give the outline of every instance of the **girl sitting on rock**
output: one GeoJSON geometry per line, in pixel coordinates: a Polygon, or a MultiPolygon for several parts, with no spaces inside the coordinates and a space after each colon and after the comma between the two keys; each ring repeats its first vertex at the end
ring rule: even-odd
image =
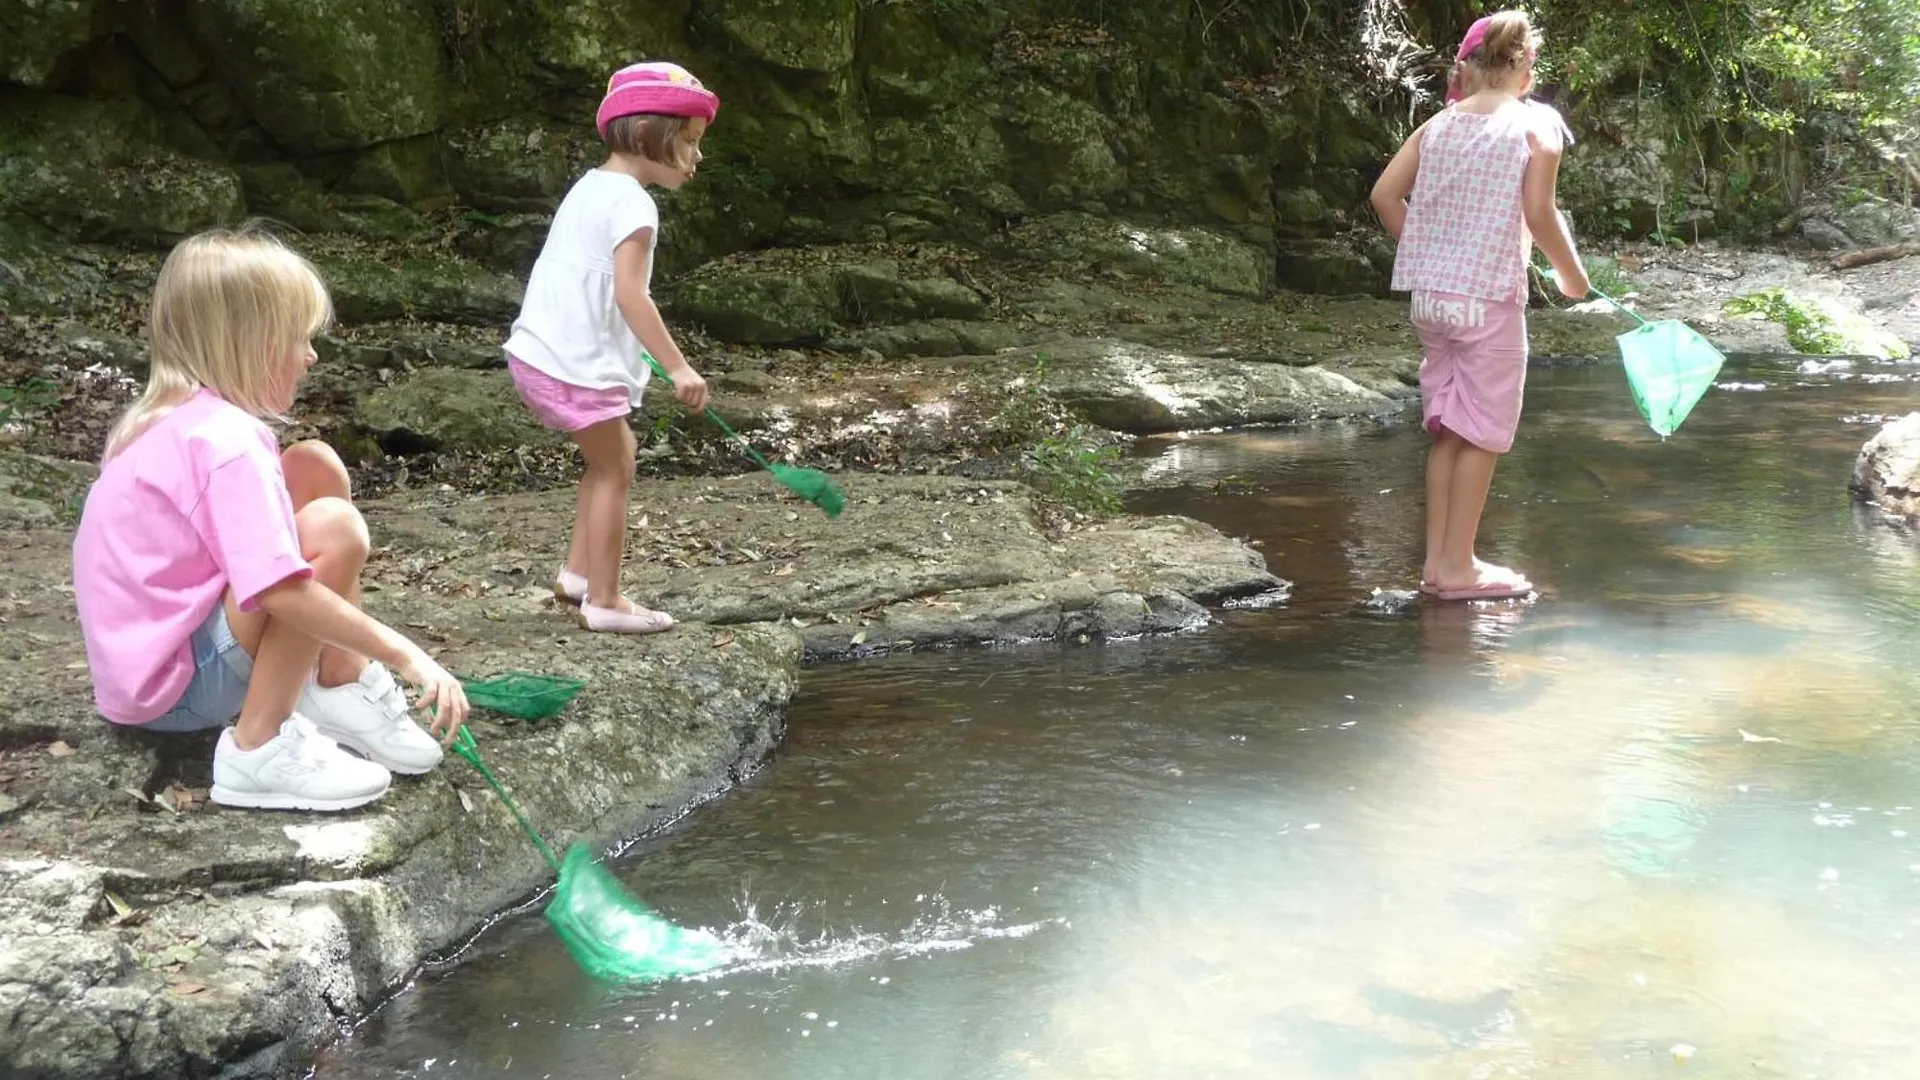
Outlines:
{"type": "Polygon", "coordinates": [[[89,492],[74,544],[75,595],[99,712],[112,722],[162,733],[222,728],[214,753],[210,799],[224,806],[342,811],[373,801],[389,789],[392,772],[425,773],[442,760],[442,746],[416,724],[385,663],[418,688],[420,706],[438,711],[433,727],[450,741],[469,711],[461,685],[417,645],[359,610],[359,577],[370,547],[365,522],[350,500],[348,473],[324,442],[300,442],[282,452],[263,418],[283,415],[315,358],[310,339],[331,317],[330,299],[312,265],[270,237],[243,231],[206,233],[181,242],[166,259],[156,284],[149,317],[150,373],[144,392],[112,429],[99,476],[89,492]]]}
{"type": "Polygon", "coordinates": [[[1448,601],[1528,596],[1534,586],[1524,574],[1476,558],[1475,539],[1497,459],[1511,449],[1521,410],[1528,351],[1525,316],[1528,252],[1536,242],[1556,271],[1560,290],[1572,299],[1585,296],[1590,286],[1569,230],[1556,205],[1557,176],[1568,131],[1555,109],[1525,100],[1533,85],[1538,39],[1521,11],[1505,11],[1475,21],[1459,47],[1445,109],[1411,135],[1376,182],[1371,199],[1386,229],[1399,240],[1391,288],[1412,291],[1412,318],[1424,349],[1420,378],[1424,426],[1435,439],[1427,466],[1426,547],[1421,589],[1448,601]]]}
{"type": "Polygon", "coordinates": [[[597,126],[610,152],[606,161],[577,180],[560,204],[528,283],[523,306],[505,345],[510,372],[522,398],[545,426],[570,434],[585,459],[569,551],[553,588],[560,600],[577,606],[578,622],[591,632],[654,633],[674,626],[671,616],[639,606],[623,596],[620,582],[637,445],[626,416],[639,405],[651,372],[641,350],[657,359],[672,380],[676,398],[690,410],[705,409],[709,395],[706,383],[681,354],[649,293],[660,220],[649,186],[676,190],[693,177],[702,158],[700,141],[717,114],[718,98],[678,64],[655,62],[632,65],[614,73],[598,111],[597,126]]]}

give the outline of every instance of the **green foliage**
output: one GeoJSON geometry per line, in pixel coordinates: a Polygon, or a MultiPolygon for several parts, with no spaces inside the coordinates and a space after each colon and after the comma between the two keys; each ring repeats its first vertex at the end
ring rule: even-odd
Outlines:
{"type": "Polygon", "coordinates": [[[1095,432],[1082,425],[1074,425],[1061,432],[1041,439],[1023,454],[1023,464],[1030,480],[1064,504],[1089,513],[1114,514],[1122,509],[1124,484],[1117,470],[1122,457],[1119,445],[1102,441],[1095,432]]]}
{"type": "Polygon", "coordinates": [[[1790,344],[1797,350],[1804,353],[1827,355],[1846,351],[1846,340],[1836,329],[1832,319],[1824,312],[1815,307],[1794,301],[1780,287],[1740,296],[1728,301],[1724,307],[1725,313],[1732,316],[1757,315],[1784,326],[1790,344]]]}
{"type": "Polygon", "coordinates": [[[60,400],[60,391],[58,385],[48,380],[32,377],[15,384],[0,384],[0,430],[18,423],[32,419],[60,400]]]}
{"type": "Polygon", "coordinates": [[[1627,93],[1677,119],[1682,137],[1706,136],[1692,145],[1705,182],[1718,170],[1725,194],[1740,199],[1754,193],[1754,176],[1766,174],[1746,161],[1717,161],[1744,139],[1763,142],[1769,137],[1821,148],[1830,156],[1822,165],[1844,169],[1859,163],[1839,160],[1847,146],[1876,152],[1867,165],[1878,170],[1920,135],[1915,99],[1920,95],[1920,5],[1911,0],[1694,0],[1630,5],[1599,5],[1577,0],[1544,0],[1535,10],[1546,40],[1541,61],[1543,81],[1585,99],[1627,93]]]}
{"type": "Polygon", "coordinates": [[[1631,290],[1632,286],[1615,261],[1608,258],[1583,255],[1582,260],[1591,285],[1600,291],[1616,298],[1622,297],[1631,290]]]}

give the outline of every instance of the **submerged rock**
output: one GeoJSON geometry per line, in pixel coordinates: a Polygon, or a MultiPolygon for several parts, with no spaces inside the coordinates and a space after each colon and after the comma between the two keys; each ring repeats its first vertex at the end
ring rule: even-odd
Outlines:
{"type": "Polygon", "coordinates": [[[1920,411],[1889,422],[1865,444],[1857,458],[1849,485],[1850,490],[1857,499],[1877,506],[1887,517],[1911,524],[1920,519],[1920,411]]]}

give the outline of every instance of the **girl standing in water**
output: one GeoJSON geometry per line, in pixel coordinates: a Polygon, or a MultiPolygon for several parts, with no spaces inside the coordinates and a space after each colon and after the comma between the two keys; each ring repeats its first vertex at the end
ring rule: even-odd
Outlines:
{"type": "Polygon", "coordinates": [[[1530,100],[1539,40],[1524,12],[1504,11],[1475,21],[1458,48],[1445,108],[1410,136],[1375,183],[1371,200],[1387,231],[1399,240],[1391,288],[1412,293],[1412,318],[1425,352],[1419,372],[1424,426],[1434,439],[1427,468],[1426,543],[1421,590],[1444,600],[1487,600],[1527,596],[1534,586],[1523,573],[1482,561],[1474,554],[1477,532],[1497,459],[1511,449],[1521,410],[1528,352],[1526,320],[1528,254],[1536,243],[1552,264],[1562,293],[1576,299],[1586,296],[1590,284],[1555,196],[1563,147],[1572,139],[1557,111],[1530,100]]]}

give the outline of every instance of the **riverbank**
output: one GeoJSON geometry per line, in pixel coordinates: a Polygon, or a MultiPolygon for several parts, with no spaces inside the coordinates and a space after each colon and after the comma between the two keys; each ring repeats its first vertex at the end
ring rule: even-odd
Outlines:
{"type": "MultiPolygon", "coordinates": [[[[832,250],[817,271],[738,258],[692,279],[677,311],[703,320],[686,335],[728,419],[785,460],[836,470],[850,502],[833,523],[754,473],[700,421],[656,400],[640,423],[650,444],[634,506],[629,587],[683,617],[675,633],[638,642],[580,635],[546,592],[570,515],[572,453],[528,422],[499,368],[488,292],[421,292],[444,302],[410,321],[382,320],[364,279],[339,278],[347,321],[331,336],[292,433],[325,435],[354,458],[375,539],[368,607],[424,638],[463,674],[525,669],[588,676],[593,686],[561,720],[537,727],[479,720],[481,745],[552,840],[615,846],[723,791],[773,754],[803,664],[892,650],[1047,640],[1081,642],[1202,629],[1218,605],[1283,603],[1287,590],[1253,547],[1191,520],[1077,512],[1032,451],[1052,439],[1068,464],[1110,469],[1090,448],[1138,434],[1259,424],[1393,420],[1412,403],[1418,352],[1400,302],[1361,296],[1259,296],[1178,261],[977,265],[927,249],[871,274],[873,251],[832,250]],[[849,295],[861,301],[864,322],[844,326],[849,295]]],[[[228,812],[206,805],[207,739],[157,739],[111,729],[94,718],[67,582],[71,515],[90,475],[89,458],[140,367],[135,301],[152,261],[129,257],[106,268],[87,304],[8,315],[6,440],[0,451],[0,520],[11,544],[0,740],[0,1012],[10,1033],[0,1063],[20,1076],[292,1075],[337,1023],[363,1014],[419,965],[541,887],[548,873],[476,776],[457,760],[355,815],[302,817],[228,812]]],[[[1781,323],[1725,315],[1726,300],[1777,286],[1826,300],[1903,340],[1920,337],[1920,267],[1899,263],[1834,274],[1804,255],[1695,248],[1618,251],[1625,282],[1648,317],[1686,317],[1730,352],[1788,351],[1781,323]]],[[[1585,308],[1530,313],[1538,363],[1610,358],[1622,317],[1585,308]]]]}
{"type": "MultiPolygon", "coordinates": [[[[847,477],[848,510],[832,523],[761,476],[654,483],[634,506],[638,545],[629,586],[681,615],[683,626],[639,641],[579,633],[546,585],[563,552],[571,500],[564,491],[488,498],[442,492],[369,504],[369,522],[381,546],[370,571],[369,609],[425,640],[451,669],[474,676],[518,669],[589,678],[590,687],[560,719],[539,725],[476,720],[482,750],[552,842],[616,846],[671,820],[738,781],[773,754],[803,661],[954,644],[1108,639],[1203,628],[1210,604],[1280,602],[1286,588],[1254,550],[1190,519],[1120,517],[1082,525],[1043,513],[1031,490],[1015,483],[935,477],[847,477]]],[[[0,691],[0,905],[0,1011],[10,1035],[0,1056],[9,1076],[293,1075],[334,1025],[366,1012],[419,965],[546,884],[549,872],[475,773],[456,759],[358,813],[318,816],[229,811],[206,804],[211,738],[130,734],[96,720],[67,584],[67,531],[43,525],[10,533],[6,667],[0,691]]]]}

